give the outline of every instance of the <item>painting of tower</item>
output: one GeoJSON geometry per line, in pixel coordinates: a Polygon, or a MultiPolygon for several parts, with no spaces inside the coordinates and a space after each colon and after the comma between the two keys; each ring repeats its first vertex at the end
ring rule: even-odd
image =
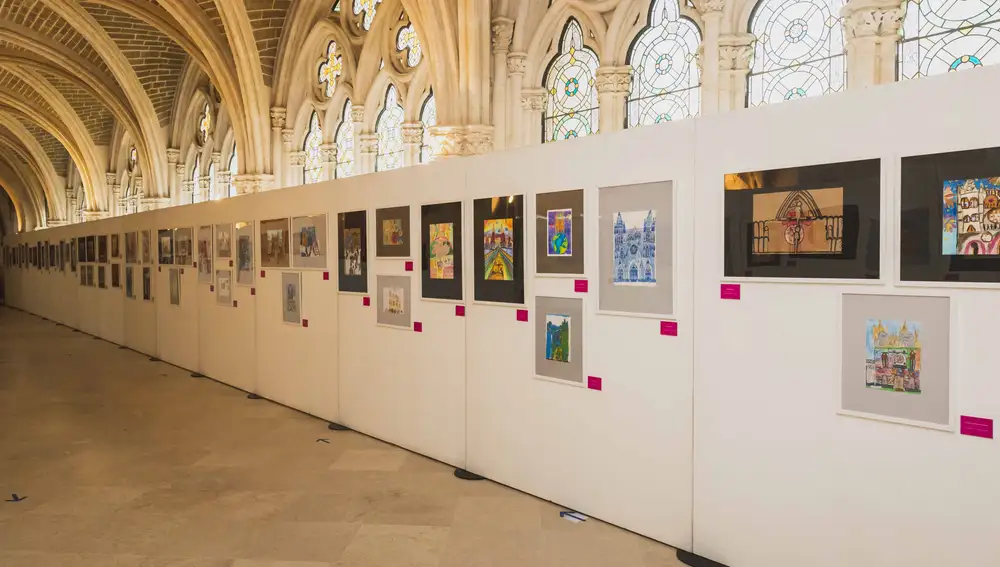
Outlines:
{"type": "Polygon", "coordinates": [[[942,218],[942,253],[946,255],[1000,255],[1000,193],[1000,177],[944,181],[943,187],[942,218]]]}
{"type": "Polygon", "coordinates": [[[613,275],[612,284],[617,285],[654,285],[656,281],[656,210],[624,211],[616,213],[613,228],[613,275]]]}

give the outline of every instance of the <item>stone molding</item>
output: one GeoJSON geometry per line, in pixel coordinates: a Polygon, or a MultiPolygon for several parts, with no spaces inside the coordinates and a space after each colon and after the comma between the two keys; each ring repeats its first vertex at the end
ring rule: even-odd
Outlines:
{"type": "Polygon", "coordinates": [[[535,112],[541,112],[545,110],[548,98],[548,93],[542,88],[535,88],[533,89],[523,89],[521,95],[521,105],[524,109],[535,112]]]}
{"type": "Polygon", "coordinates": [[[267,191],[273,187],[274,181],[273,175],[267,174],[246,174],[235,176],[232,182],[233,187],[237,195],[243,195],[267,191]]]}
{"type": "Polygon", "coordinates": [[[351,112],[351,121],[354,123],[359,123],[363,122],[364,118],[364,107],[361,105],[352,105],[351,112]]]}
{"type": "Polygon", "coordinates": [[[509,18],[499,16],[492,19],[491,28],[491,43],[493,53],[499,53],[508,52],[512,38],[514,25],[514,21],[509,18]]]}
{"type": "Polygon", "coordinates": [[[869,3],[859,3],[860,5],[850,2],[841,11],[845,31],[848,38],[879,37],[897,37],[906,11],[898,4],[886,6],[869,3]]]}
{"type": "Polygon", "coordinates": [[[284,144],[291,144],[293,140],[294,133],[294,129],[283,129],[281,132],[281,139],[284,144]]]}
{"type": "Polygon", "coordinates": [[[306,155],[304,151],[297,151],[293,152],[290,152],[288,156],[288,161],[289,165],[294,166],[303,166],[305,163],[306,155]]]}
{"type": "Polygon", "coordinates": [[[511,75],[523,75],[525,71],[525,62],[527,54],[523,52],[513,52],[508,54],[507,59],[507,72],[511,75]]]}
{"type": "Polygon", "coordinates": [[[402,124],[401,130],[403,142],[404,144],[421,145],[423,140],[423,132],[424,128],[422,122],[408,122],[402,124]]]}
{"type": "Polygon", "coordinates": [[[284,128],[286,120],[286,109],[282,107],[271,107],[269,114],[272,128],[280,130],[284,128]]]}
{"type": "Polygon", "coordinates": [[[596,78],[596,88],[599,93],[628,93],[630,86],[632,74],[632,70],[630,66],[602,66],[597,69],[596,78]]]}
{"type": "Polygon", "coordinates": [[[376,134],[372,133],[361,133],[358,138],[358,148],[355,150],[363,154],[369,154],[376,155],[378,151],[378,138],[376,134]]]}
{"type": "Polygon", "coordinates": [[[332,164],[336,164],[338,151],[337,145],[334,143],[332,144],[322,144],[320,148],[320,157],[322,163],[332,164]]]}
{"type": "Polygon", "coordinates": [[[747,33],[729,34],[720,36],[719,41],[719,68],[723,71],[745,71],[749,70],[749,64],[753,52],[752,43],[754,40],[754,35],[747,33]]]}
{"type": "Polygon", "coordinates": [[[179,162],[181,153],[180,149],[174,148],[167,148],[166,152],[168,164],[175,164],[179,162]]]}

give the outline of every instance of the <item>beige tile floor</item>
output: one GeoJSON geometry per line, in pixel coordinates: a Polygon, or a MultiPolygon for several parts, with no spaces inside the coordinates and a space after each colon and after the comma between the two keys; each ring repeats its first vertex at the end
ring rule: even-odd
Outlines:
{"type": "Polygon", "coordinates": [[[451,467],[356,433],[327,431],[325,422],[263,400],[251,401],[241,392],[174,367],[21,312],[0,307],[0,495],[21,494],[28,498],[18,503],[0,502],[0,567],[450,567],[680,567],[671,548],[595,520],[577,524],[559,518],[560,507],[488,481],[472,482],[455,479],[451,467]]]}

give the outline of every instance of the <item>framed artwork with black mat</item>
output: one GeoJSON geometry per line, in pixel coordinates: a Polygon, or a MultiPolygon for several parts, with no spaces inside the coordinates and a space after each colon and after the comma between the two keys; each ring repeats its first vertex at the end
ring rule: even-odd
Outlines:
{"type": "Polygon", "coordinates": [[[368,293],[368,279],[367,210],[338,213],[338,288],[340,292],[368,293]]]}
{"type": "Polygon", "coordinates": [[[474,279],[474,297],[475,301],[517,304],[524,304],[524,273],[523,258],[524,242],[523,195],[513,195],[476,199],[473,204],[474,279]]]}
{"type": "Polygon", "coordinates": [[[421,262],[422,298],[462,301],[463,294],[462,202],[457,202],[425,205],[421,206],[421,262]]]}

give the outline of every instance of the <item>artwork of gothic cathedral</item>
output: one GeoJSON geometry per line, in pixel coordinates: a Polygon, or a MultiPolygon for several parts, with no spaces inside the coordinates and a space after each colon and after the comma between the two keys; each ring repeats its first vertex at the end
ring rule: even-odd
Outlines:
{"type": "Polygon", "coordinates": [[[942,226],[942,253],[948,255],[995,255],[1000,254],[998,239],[1000,235],[1000,177],[944,181],[943,191],[942,226]]]}
{"type": "Polygon", "coordinates": [[[866,387],[892,391],[919,394],[921,391],[920,378],[921,361],[920,324],[912,321],[906,322],[875,320],[869,319],[867,323],[866,346],[866,387]]]}
{"type": "Polygon", "coordinates": [[[843,188],[828,188],[822,189],[759,193],[753,195],[753,254],[826,254],[843,252],[843,188]]]}
{"type": "Polygon", "coordinates": [[[650,285],[656,283],[656,251],[655,246],[656,210],[630,211],[617,213],[613,227],[614,242],[613,253],[613,285],[650,285]]]}

